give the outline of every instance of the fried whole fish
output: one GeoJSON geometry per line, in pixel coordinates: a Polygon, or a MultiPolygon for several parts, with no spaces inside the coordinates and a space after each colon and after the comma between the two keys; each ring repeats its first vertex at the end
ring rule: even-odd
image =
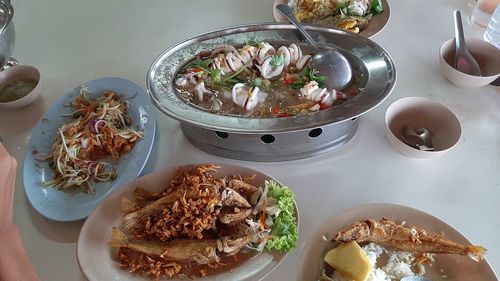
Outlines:
{"type": "Polygon", "coordinates": [[[414,228],[409,228],[390,220],[384,218],[379,220],[371,219],[356,222],[347,228],[342,230],[335,235],[333,240],[340,242],[348,242],[355,241],[358,243],[374,243],[386,247],[413,253],[457,254],[467,256],[476,261],[482,259],[487,249],[480,246],[468,246],[459,244],[445,239],[440,235],[429,235],[423,230],[418,230],[414,228]]]}
{"type": "Polygon", "coordinates": [[[251,241],[251,236],[240,236],[236,237],[230,236],[222,237],[218,239],[178,239],[165,242],[131,241],[120,229],[113,226],[111,239],[108,242],[111,247],[116,248],[125,247],[141,253],[154,256],[158,256],[166,260],[179,261],[193,261],[199,264],[207,264],[217,262],[220,260],[218,253],[223,253],[229,256],[237,253],[242,248],[251,241]]]}
{"type": "MultiPolygon", "coordinates": [[[[185,200],[196,199],[194,190],[186,193],[174,193],[161,197],[155,201],[138,210],[134,211],[130,201],[122,201],[122,210],[128,214],[122,219],[123,226],[127,229],[132,229],[140,219],[162,211],[164,208],[172,208],[181,198],[185,200]]],[[[212,199],[206,208],[209,212],[213,212],[217,206],[233,206],[238,207],[244,210],[251,207],[250,203],[246,199],[233,189],[225,187],[213,192],[219,194],[219,196],[212,199]]],[[[245,212],[247,215],[243,216],[241,215],[230,217],[234,220],[223,221],[223,223],[234,223],[237,218],[239,222],[247,217],[248,213],[249,212],[245,212]]],[[[209,188],[215,188],[214,186],[209,188]]],[[[222,217],[225,214],[221,214],[222,217]]]]}

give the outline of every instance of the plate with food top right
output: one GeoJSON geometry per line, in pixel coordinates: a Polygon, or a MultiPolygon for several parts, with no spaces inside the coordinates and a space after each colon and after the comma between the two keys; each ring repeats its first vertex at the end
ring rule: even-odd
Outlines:
{"type": "Polygon", "coordinates": [[[366,37],[371,37],[378,33],[389,23],[390,11],[389,3],[385,0],[295,0],[274,0],[273,5],[273,15],[276,21],[282,23],[288,23],[288,20],[277,11],[276,6],[279,4],[287,4],[291,6],[295,15],[300,22],[308,24],[314,24],[326,27],[341,29],[360,34],[366,37]]]}
{"type": "Polygon", "coordinates": [[[347,280],[363,281],[368,280],[408,280],[403,278],[409,276],[422,276],[432,280],[482,280],[498,280],[497,276],[485,259],[487,255],[486,245],[475,245],[454,228],[437,218],[422,211],[400,205],[375,203],[358,206],[347,210],[327,221],[315,234],[307,246],[302,258],[303,264],[300,280],[342,281],[347,280]]]}

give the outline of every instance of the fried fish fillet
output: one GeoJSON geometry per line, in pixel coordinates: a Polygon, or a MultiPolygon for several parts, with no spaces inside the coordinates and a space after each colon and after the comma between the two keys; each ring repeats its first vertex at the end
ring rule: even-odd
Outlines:
{"type": "Polygon", "coordinates": [[[371,219],[356,222],[347,228],[343,229],[334,236],[333,240],[340,242],[348,242],[355,241],[358,243],[374,243],[384,247],[415,253],[455,254],[467,256],[476,261],[482,259],[487,249],[480,246],[469,246],[463,245],[444,239],[442,235],[429,235],[423,230],[418,230],[414,228],[409,228],[390,220],[384,218],[379,220],[371,219]]]}

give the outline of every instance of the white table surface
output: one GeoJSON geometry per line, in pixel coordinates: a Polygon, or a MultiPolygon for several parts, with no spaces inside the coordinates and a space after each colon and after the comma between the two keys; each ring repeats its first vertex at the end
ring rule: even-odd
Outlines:
{"type": "MultiPolygon", "coordinates": [[[[144,173],[180,164],[198,162],[229,162],[263,170],[288,185],[295,191],[300,209],[300,241],[298,247],[266,280],[293,280],[298,273],[305,244],[320,225],[346,208],[370,202],[396,203],[420,209],[440,218],[453,226],[475,243],[488,248],[487,259],[496,271],[500,271],[500,88],[488,87],[467,91],[452,86],[439,74],[438,49],[443,42],[453,36],[452,10],[462,9],[466,34],[470,37],[482,37],[482,31],[471,27],[464,18],[472,11],[466,0],[391,0],[391,19],[386,28],[373,39],[390,53],[397,66],[397,85],[388,99],[360,119],[360,126],[353,140],[340,151],[304,160],[281,163],[261,163],[230,160],[208,154],[192,146],[182,134],[178,122],[157,111],[158,132],[154,151],[144,173]],[[458,116],[464,132],[457,147],[442,157],[430,160],[407,159],[392,148],[384,135],[384,112],[393,101],[408,96],[429,97],[446,105],[458,116]]],[[[98,77],[115,76],[128,78],[144,86],[148,66],[161,52],[172,44],[203,32],[238,24],[272,21],[271,1],[259,0],[206,1],[196,0],[168,1],[164,0],[132,1],[128,0],[44,1],[12,1],[15,9],[16,44],[13,56],[26,64],[37,66],[41,71],[43,97],[27,108],[14,111],[0,109],[0,135],[9,150],[19,162],[15,197],[14,218],[21,231],[28,254],[42,280],[84,280],[76,259],[76,242],[83,222],[59,223],[45,219],[31,207],[25,196],[22,180],[22,162],[31,131],[47,108],[57,99],[78,84],[98,77]]]]}

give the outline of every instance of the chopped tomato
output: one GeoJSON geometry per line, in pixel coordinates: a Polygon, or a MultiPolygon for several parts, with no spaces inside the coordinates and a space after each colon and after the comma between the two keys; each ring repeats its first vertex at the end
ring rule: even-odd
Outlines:
{"type": "Polygon", "coordinates": [[[199,72],[203,71],[203,69],[198,67],[194,67],[193,69],[192,67],[190,71],[193,72],[199,72]]]}
{"type": "Polygon", "coordinates": [[[275,115],[277,115],[279,112],[280,111],[279,106],[276,105],[271,108],[271,112],[275,115]]]}
{"type": "Polygon", "coordinates": [[[295,79],[294,78],[290,76],[285,74],[285,76],[283,78],[283,83],[286,85],[290,85],[294,83],[295,81],[295,79]]]}
{"type": "Polygon", "coordinates": [[[276,116],[281,117],[287,117],[291,115],[285,113],[281,113],[276,116]]]}
{"type": "Polygon", "coordinates": [[[330,107],[331,106],[326,105],[322,103],[318,104],[320,105],[320,110],[323,110],[330,107]]]}

